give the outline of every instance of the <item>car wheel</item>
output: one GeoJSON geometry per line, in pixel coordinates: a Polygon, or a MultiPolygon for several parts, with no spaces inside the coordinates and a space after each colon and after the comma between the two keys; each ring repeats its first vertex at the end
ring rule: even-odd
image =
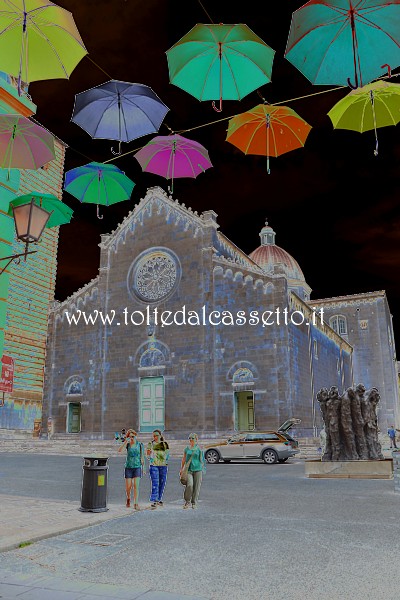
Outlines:
{"type": "Polygon", "coordinates": [[[215,464],[219,462],[220,457],[219,453],[215,450],[211,449],[213,450],[208,450],[205,454],[206,461],[210,464],[215,464]]]}
{"type": "Polygon", "coordinates": [[[278,457],[276,452],[273,449],[269,449],[265,451],[264,452],[262,456],[263,461],[267,464],[274,464],[278,461],[278,457]]]}
{"type": "Polygon", "coordinates": [[[278,460],[279,463],[283,463],[287,461],[288,460],[288,456],[287,458],[281,459],[278,460]]]}

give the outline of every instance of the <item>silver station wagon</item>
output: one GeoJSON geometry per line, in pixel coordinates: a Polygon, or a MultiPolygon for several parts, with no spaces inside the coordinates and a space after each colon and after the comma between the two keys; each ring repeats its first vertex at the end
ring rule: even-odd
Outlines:
{"type": "MultiPolygon", "coordinates": [[[[208,463],[215,464],[221,460],[224,462],[241,459],[261,459],[267,464],[283,463],[299,452],[297,442],[291,439],[280,427],[278,431],[255,431],[241,432],[218,444],[205,446],[205,457],[208,463]]],[[[292,421],[299,422],[299,420],[292,419],[292,421]]]]}

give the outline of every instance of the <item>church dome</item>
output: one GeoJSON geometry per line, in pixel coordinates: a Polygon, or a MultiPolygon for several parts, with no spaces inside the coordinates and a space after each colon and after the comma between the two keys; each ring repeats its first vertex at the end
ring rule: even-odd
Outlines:
{"type": "Polygon", "coordinates": [[[288,279],[305,282],[305,277],[297,261],[286,251],[275,244],[275,231],[266,223],[260,233],[261,245],[248,256],[252,260],[266,272],[273,272],[275,265],[283,266],[284,272],[288,279]]]}

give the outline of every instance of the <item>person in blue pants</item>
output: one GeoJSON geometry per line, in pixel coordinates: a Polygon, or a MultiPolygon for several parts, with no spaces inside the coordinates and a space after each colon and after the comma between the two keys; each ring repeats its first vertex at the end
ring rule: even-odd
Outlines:
{"type": "Polygon", "coordinates": [[[153,440],[148,444],[146,453],[150,463],[149,470],[151,481],[151,493],[150,500],[152,509],[163,506],[163,496],[167,479],[168,468],[169,450],[168,444],[164,439],[160,430],[158,428],[152,432],[153,440]]]}

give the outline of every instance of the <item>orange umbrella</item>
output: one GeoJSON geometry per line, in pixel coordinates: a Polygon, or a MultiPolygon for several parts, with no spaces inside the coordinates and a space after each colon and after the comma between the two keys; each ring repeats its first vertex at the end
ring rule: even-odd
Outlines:
{"type": "Polygon", "coordinates": [[[304,146],[307,137],[312,127],[294,111],[288,107],[265,104],[260,104],[251,110],[233,117],[229,122],[226,140],[236,146],[246,154],[264,155],[268,157],[267,164],[268,173],[270,173],[269,164],[269,156],[275,157],[304,146]]]}

